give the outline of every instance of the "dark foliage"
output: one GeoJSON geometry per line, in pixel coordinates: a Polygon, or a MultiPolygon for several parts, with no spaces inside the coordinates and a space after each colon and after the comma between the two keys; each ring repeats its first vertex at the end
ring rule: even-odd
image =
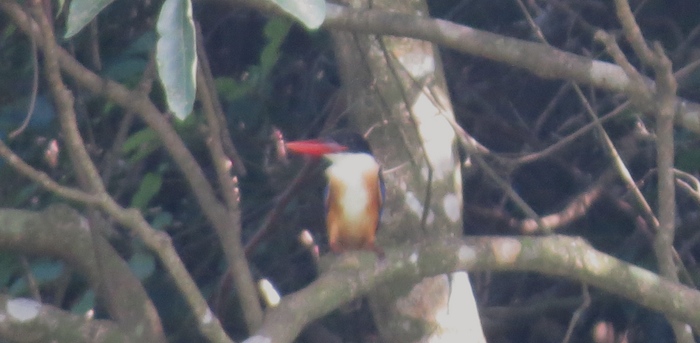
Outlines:
{"type": "MultiPolygon", "coordinates": [[[[310,33],[295,25],[284,30],[286,24],[245,9],[233,12],[213,4],[198,4],[195,9],[234,143],[241,153],[248,174],[240,178],[244,239],[252,240],[303,162],[284,159],[276,154],[276,131],[291,139],[319,135],[327,119],[352,111],[352,104],[338,104],[339,82],[329,37],[325,32],[310,33]],[[274,40],[284,41],[278,49],[271,47],[274,40]]],[[[110,165],[110,190],[124,206],[136,201],[146,172],[157,176],[163,183],[142,208],[149,219],[171,235],[184,262],[235,338],[242,338],[243,329],[220,248],[180,174],[155,140],[141,139],[139,147],[121,156],[122,146],[112,147],[124,112],[76,88],[81,129],[98,166],[118,152],[118,161],[110,165]]],[[[459,124],[495,154],[488,161],[496,165],[548,147],[590,122],[578,97],[564,82],[545,80],[509,66],[444,49],[442,58],[459,124]]],[[[479,273],[473,279],[490,342],[560,342],[579,301],[580,285],[532,274],[512,273],[479,273]],[[488,310],[498,307],[512,308],[512,315],[488,310]]],[[[307,177],[302,190],[285,206],[262,239],[249,246],[249,258],[256,278],[269,278],[284,295],[304,287],[316,277],[313,257],[298,239],[301,230],[310,230],[323,253],[327,251],[323,230],[322,177],[318,168],[307,177]]],[[[505,165],[501,174],[537,213],[544,216],[562,211],[570,201],[593,188],[611,164],[594,130],[562,149],[535,162],[505,165]]],[[[584,237],[601,250],[643,267],[655,269],[649,230],[641,220],[632,197],[620,182],[612,181],[585,213],[556,231],[584,237]]],[[[102,54],[101,74],[131,85],[137,84],[154,44],[153,25],[158,6],[118,1],[100,16],[99,47],[102,54]]],[[[620,32],[611,1],[529,1],[527,5],[550,44],[573,53],[607,59],[603,47],[593,42],[591,27],[620,32]]],[[[638,3],[637,18],[647,38],[661,42],[678,70],[699,58],[698,37],[691,34],[700,28],[700,2],[692,0],[653,0],[638,3]]],[[[592,290],[592,304],[574,331],[572,342],[589,342],[596,328],[609,324],[617,335],[628,334],[628,342],[665,342],[672,336],[663,317],[625,301],[592,290]]],[[[10,22],[0,15],[0,137],[4,140],[23,121],[31,86],[31,53],[25,37],[13,32],[10,22]]],[[[465,219],[465,235],[507,235],[523,233],[519,224],[525,217],[498,186],[481,171],[464,169],[465,219]]],[[[480,29],[528,40],[536,40],[515,1],[474,0],[470,1],[437,0],[430,3],[432,15],[480,29]]],[[[33,118],[24,134],[9,143],[24,159],[67,185],[77,182],[64,155],[53,165],[43,157],[52,139],[61,141],[44,85],[40,84],[33,118]]],[[[628,167],[648,199],[655,199],[654,147],[639,131],[647,122],[630,109],[604,125],[616,145],[627,154],[628,167]]],[[[184,325],[193,320],[158,264],[144,279],[174,343],[200,339],[184,325]]],[[[58,199],[13,175],[4,164],[0,168],[0,198],[4,207],[40,208],[58,199]]],[[[677,249],[693,280],[698,274],[697,204],[681,193],[678,205],[680,221],[677,249]]],[[[374,335],[366,305],[360,302],[323,320],[348,342],[364,342],[374,335]]],[[[700,143],[694,135],[677,132],[678,168],[697,175],[700,164],[700,143]]],[[[193,116],[178,126],[184,140],[214,178],[197,125],[202,119],[196,108],[193,116]]],[[[15,258],[2,255],[2,263],[11,266],[1,273],[4,288],[15,294],[27,294],[15,258]]],[[[625,101],[620,96],[585,88],[596,114],[603,116],[625,101]]],[[[146,251],[141,244],[123,232],[114,232],[110,238],[128,260],[146,251]]],[[[680,79],[679,95],[700,102],[700,78],[697,71],[680,79]]],[[[66,308],[81,308],[86,285],[78,280],[69,284],[68,297],[56,301],[66,308]]],[[[85,64],[97,70],[88,53],[91,41],[85,33],[66,43],[85,64]]],[[[58,277],[49,275],[40,290],[53,294],[58,277]]],[[[146,125],[135,121],[127,138],[135,141],[146,125]]],[[[154,87],[154,96],[159,99],[161,90],[154,87]]],[[[635,55],[623,45],[630,58],[635,55]]]]}

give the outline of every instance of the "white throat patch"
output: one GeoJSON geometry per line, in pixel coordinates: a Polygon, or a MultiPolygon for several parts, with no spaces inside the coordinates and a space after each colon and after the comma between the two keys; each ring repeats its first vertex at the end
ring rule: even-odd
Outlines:
{"type": "Polygon", "coordinates": [[[376,161],[371,155],[364,153],[335,153],[324,156],[332,162],[325,172],[328,178],[341,182],[345,185],[347,191],[342,194],[342,198],[338,199],[344,204],[345,216],[347,220],[353,221],[361,219],[370,200],[366,187],[365,175],[377,175],[379,172],[379,166],[376,161]]]}

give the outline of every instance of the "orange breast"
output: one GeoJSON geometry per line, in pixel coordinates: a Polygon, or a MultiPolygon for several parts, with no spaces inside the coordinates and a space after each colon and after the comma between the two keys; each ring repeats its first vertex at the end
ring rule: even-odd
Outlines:
{"type": "Polygon", "coordinates": [[[381,192],[379,185],[379,168],[372,170],[368,170],[356,176],[360,179],[349,182],[336,177],[332,174],[328,174],[329,187],[326,202],[328,212],[326,220],[329,244],[334,253],[349,250],[377,250],[375,246],[375,236],[379,221],[379,210],[382,204],[381,192]]]}

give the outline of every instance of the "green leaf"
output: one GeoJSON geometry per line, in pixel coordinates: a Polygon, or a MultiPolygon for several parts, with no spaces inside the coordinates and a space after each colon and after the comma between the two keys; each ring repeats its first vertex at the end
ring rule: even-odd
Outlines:
{"type": "Polygon", "coordinates": [[[35,278],[39,283],[43,283],[54,280],[59,277],[65,268],[64,263],[60,261],[48,260],[44,260],[33,263],[31,267],[32,272],[35,278]]]}
{"type": "Polygon", "coordinates": [[[12,277],[17,270],[19,270],[19,266],[17,260],[15,256],[7,252],[0,252],[0,287],[6,288],[12,277]]]}
{"type": "Polygon", "coordinates": [[[40,187],[38,184],[33,183],[20,188],[12,200],[11,204],[16,207],[26,206],[27,202],[34,196],[35,196],[37,191],[40,187]]]}
{"type": "Polygon", "coordinates": [[[131,257],[128,263],[131,270],[134,274],[139,280],[143,280],[152,274],[155,270],[155,261],[154,257],[150,254],[145,252],[135,252],[131,257]]]}
{"type": "Polygon", "coordinates": [[[55,18],[58,18],[62,12],[63,9],[65,4],[65,0],[57,0],[56,8],[59,10],[57,12],[55,18]]]}
{"type": "Polygon", "coordinates": [[[137,58],[130,58],[126,59],[121,59],[111,62],[105,69],[103,75],[112,80],[122,83],[136,84],[137,82],[141,80],[142,74],[148,63],[145,59],[137,58]]]}
{"type": "Polygon", "coordinates": [[[155,216],[151,222],[151,226],[157,230],[165,230],[166,226],[168,226],[172,224],[173,220],[173,215],[169,212],[160,212],[155,216]]]}
{"type": "Polygon", "coordinates": [[[147,31],[123,50],[120,51],[118,55],[105,61],[102,74],[108,78],[127,85],[135,87],[142,78],[142,75],[148,63],[150,53],[152,52],[156,44],[157,38],[155,31],[147,31]]]}
{"type": "Polygon", "coordinates": [[[146,207],[152,198],[158,193],[161,188],[162,184],[162,179],[161,175],[153,173],[147,173],[144,177],[140,185],[138,190],[132,198],[130,206],[134,208],[138,208],[142,209],[146,207]]]}
{"type": "Polygon", "coordinates": [[[689,150],[680,151],[677,155],[675,164],[678,169],[688,172],[692,172],[700,168],[700,149],[691,149],[689,150]]]}
{"type": "Polygon", "coordinates": [[[278,61],[280,54],[280,48],[291,27],[291,23],[284,18],[274,18],[268,21],[264,29],[264,34],[268,41],[261,53],[260,58],[260,65],[262,76],[266,77],[278,61]]]}
{"type": "Polygon", "coordinates": [[[71,312],[82,315],[86,313],[90,310],[94,308],[95,304],[95,293],[91,290],[87,290],[82,296],[78,302],[74,304],[71,308],[71,312]]]}
{"type": "Polygon", "coordinates": [[[251,82],[238,82],[234,79],[229,77],[220,77],[215,79],[215,86],[218,92],[223,96],[226,101],[234,101],[244,97],[251,92],[254,88],[254,84],[251,82]]]}
{"type": "Polygon", "coordinates": [[[195,98],[196,66],[197,62],[194,24],[192,16],[192,6],[190,0],[165,0],[161,9],[157,24],[157,31],[159,35],[156,50],[156,58],[160,80],[163,85],[169,108],[178,119],[184,119],[191,113],[195,98]]]}
{"type": "Polygon", "coordinates": [[[132,164],[141,160],[145,158],[155,151],[159,148],[159,146],[154,144],[150,144],[145,147],[146,148],[140,149],[128,159],[128,162],[132,164]]]}
{"type": "Polygon", "coordinates": [[[271,0],[275,3],[283,10],[293,16],[309,29],[317,29],[324,21],[326,13],[325,0],[271,0]]]}
{"type": "Polygon", "coordinates": [[[108,5],[114,1],[112,0],[72,0],[70,4],[67,20],[67,29],[64,38],[69,38],[75,35],[91,21],[108,5]]]}
{"type": "Polygon", "coordinates": [[[139,148],[146,144],[150,145],[154,145],[158,146],[158,139],[156,133],[152,129],[148,128],[139,131],[129,136],[126,140],[122,145],[122,152],[125,154],[129,154],[135,151],[139,148]]]}
{"type": "MultiPolygon", "coordinates": [[[[46,283],[57,279],[65,269],[64,262],[51,260],[40,260],[31,263],[31,271],[32,275],[39,285],[42,285],[46,283]]],[[[18,295],[26,294],[28,287],[27,279],[24,277],[16,280],[8,289],[9,294],[18,295]]]]}

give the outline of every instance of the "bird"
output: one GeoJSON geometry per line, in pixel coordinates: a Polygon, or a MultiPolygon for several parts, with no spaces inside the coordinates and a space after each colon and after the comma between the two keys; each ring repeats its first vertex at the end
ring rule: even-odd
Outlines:
{"type": "Polygon", "coordinates": [[[328,162],[325,171],[327,182],[325,193],[326,227],[330,249],[335,253],[356,250],[373,250],[380,258],[384,256],[383,250],[376,243],[376,233],[379,227],[385,195],[385,188],[380,165],[374,157],[369,144],[361,135],[351,130],[341,129],[316,139],[287,142],[285,145],[288,151],[299,154],[323,158],[328,162]]]}

